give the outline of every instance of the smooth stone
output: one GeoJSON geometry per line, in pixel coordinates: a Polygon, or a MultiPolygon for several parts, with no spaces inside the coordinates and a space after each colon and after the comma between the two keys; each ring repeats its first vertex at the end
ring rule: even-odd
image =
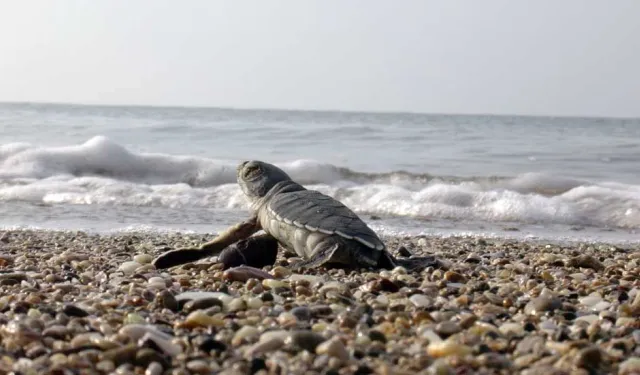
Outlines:
{"type": "Polygon", "coordinates": [[[195,310],[187,316],[182,324],[183,327],[210,327],[208,326],[220,327],[224,326],[225,323],[223,319],[211,316],[206,313],[202,310],[195,310]]]}
{"type": "Polygon", "coordinates": [[[575,322],[582,321],[584,321],[590,324],[599,320],[599,316],[597,315],[591,314],[589,315],[581,316],[575,319],[575,322]]]}
{"type": "Polygon", "coordinates": [[[171,292],[167,290],[162,290],[157,294],[155,299],[158,304],[163,307],[175,312],[179,311],[179,306],[178,302],[171,292]]]}
{"type": "Polygon", "coordinates": [[[134,261],[127,261],[123,263],[122,263],[118,269],[118,271],[122,271],[125,275],[130,275],[134,273],[142,264],[139,263],[134,261]]]}
{"type": "Polygon", "coordinates": [[[472,353],[471,347],[451,341],[446,340],[440,342],[430,343],[427,347],[427,354],[436,358],[452,356],[452,355],[463,356],[472,353]]]}
{"type": "Polygon", "coordinates": [[[309,308],[305,306],[298,306],[290,310],[290,313],[298,319],[296,320],[305,321],[309,321],[311,318],[311,312],[309,308]]]}
{"type": "Polygon", "coordinates": [[[285,344],[293,346],[311,352],[315,352],[316,347],[321,343],[325,341],[324,337],[320,335],[310,331],[293,331],[285,340],[285,344]]]}
{"type": "Polygon", "coordinates": [[[327,279],[326,278],[322,276],[311,275],[299,274],[292,274],[286,279],[290,282],[300,281],[302,280],[307,281],[312,285],[316,284],[317,283],[323,282],[327,279]]]}
{"type": "Polygon", "coordinates": [[[226,306],[235,298],[230,295],[225,293],[219,292],[212,292],[192,291],[187,292],[183,292],[175,296],[176,301],[182,305],[190,300],[197,300],[202,299],[215,298],[219,300],[226,306]]]}
{"type": "Polygon", "coordinates": [[[587,307],[591,307],[604,300],[601,296],[591,294],[593,295],[586,296],[578,299],[579,303],[586,306],[587,307]]]}
{"type": "Polygon", "coordinates": [[[130,324],[122,327],[118,332],[120,334],[129,337],[131,340],[136,341],[140,340],[146,333],[153,332],[157,336],[169,341],[173,337],[168,334],[157,329],[154,325],[148,324],[130,324]]]}
{"type": "Polygon", "coordinates": [[[435,328],[435,332],[441,337],[445,337],[445,338],[461,331],[462,330],[460,326],[456,323],[452,321],[445,321],[438,323],[435,328]]]}
{"type": "Polygon", "coordinates": [[[250,347],[247,351],[247,355],[251,357],[259,354],[266,353],[280,349],[285,345],[284,340],[277,337],[268,338],[263,340],[262,338],[256,343],[250,347]]]}
{"type": "Polygon", "coordinates": [[[430,298],[425,295],[421,294],[413,294],[409,299],[415,306],[420,308],[424,308],[428,307],[433,304],[433,302],[430,298]]]}
{"type": "Polygon", "coordinates": [[[144,254],[138,254],[133,257],[133,261],[138,263],[142,265],[151,263],[153,260],[154,259],[152,255],[142,253],[144,254]]]}
{"type": "Polygon", "coordinates": [[[640,357],[631,357],[622,362],[619,366],[619,370],[618,375],[637,375],[640,371],[640,357]]]}
{"type": "Polygon", "coordinates": [[[599,369],[604,360],[605,354],[596,346],[590,346],[580,350],[580,351],[574,360],[575,365],[578,367],[591,370],[595,370],[599,369]]]}
{"type": "Polygon", "coordinates": [[[140,348],[136,354],[135,362],[137,366],[146,367],[153,363],[158,363],[161,367],[169,367],[169,363],[162,354],[152,349],[148,348],[140,348]]]}
{"type": "Polygon", "coordinates": [[[517,336],[521,336],[525,334],[525,333],[524,329],[522,325],[518,323],[513,323],[507,322],[498,327],[499,331],[505,335],[507,335],[511,334],[517,336]]]}
{"type": "Polygon", "coordinates": [[[200,299],[190,300],[184,304],[182,309],[186,312],[193,312],[191,311],[206,309],[215,306],[223,307],[223,303],[220,299],[216,298],[202,298],[200,299]]]}
{"type": "Polygon", "coordinates": [[[568,267],[585,268],[590,268],[599,271],[603,270],[605,267],[599,260],[592,256],[587,254],[583,254],[572,258],[567,262],[568,267]]]}
{"type": "Polygon", "coordinates": [[[540,315],[548,311],[553,311],[561,307],[562,305],[561,301],[557,298],[542,296],[540,296],[533,299],[526,304],[524,310],[525,314],[530,315],[540,315]]]}
{"type": "Polygon", "coordinates": [[[166,334],[162,334],[156,330],[150,330],[141,337],[138,341],[138,346],[145,346],[148,341],[152,342],[166,354],[170,356],[176,356],[182,352],[182,347],[166,339],[166,334]]]}
{"type": "Polygon", "coordinates": [[[67,316],[72,317],[85,317],[89,316],[89,313],[84,310],[83,309],[71,304],[68,304],[64,306],[63,311],[67,316]]]}
{"type": "Polygon", "coordinates": [[[327,355],[338,359],[343,362],[347,362],[349,359],[349,353],[344,344],[339,338],[333,337],[335,338],[330,339],[319,344],[316,348],[316,353],[320,355],[326,354],[327,355]]]}
{"type": "Polygon", "coordinates": [[[231,281],[236,281],[245,282],[250,279],[262,280],[275,278],[271,274],[261,269],[249,266],[244,265],[226,269],[223,274],[224,278],[231,281]]]}
{"type": "Polygon", "coordinates": [[[249,338],[253,336],[258,336],[260,331],[256,328],[251,326],[243,326],[235,333],[232,339],[232,343],[235,347],[236,346],[242,343],[242,340],[249,338]]]}
{"type": "Polygon", "coordinates": [[[223,352],[227,350],[227,345],[224,343],[215,339],[213,336],[207,335],[200,335],[194,338],[192,342],[193,346],[206,353],[210,353],[212,351],[219,352],[217,353],[223,352]]]}
{"type": "Polygon", "coordinates": [[[164,370],[162,365],[158,362],[150,362],[145,371],[144,375],[162,375],[162,374],[164,370]]]}

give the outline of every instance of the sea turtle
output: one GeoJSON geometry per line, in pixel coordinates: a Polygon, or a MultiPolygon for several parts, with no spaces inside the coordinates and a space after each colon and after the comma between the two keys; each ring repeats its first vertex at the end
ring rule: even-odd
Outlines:
{"type": "Polygon", "coordinates": [[[307,189],[290,178],[288,174],[276,166],[265,162],[253,160],[243,162],[237,166],[237,180],[243,192],[250,202],[251,215],[249,219],[229,228],[214,239],[196,248],[186,248],[168,251],[154,259],[154,265],[158,268],[166,268],[217,254],[227,247],[239,241],[244,241],[258,231],[264,230],[263,243],[271,237],[275,238],[282,247],[297,254],[302,260],[292,265],[293,269],[314,267],[363,268],[378,268],[391,269],[399,265],[411,269],[430,266],[437,266],[439,262],[433,257],[395,258],[375,232],[369,227],[349,208],[335,199],[318,191],[307,189]]]}

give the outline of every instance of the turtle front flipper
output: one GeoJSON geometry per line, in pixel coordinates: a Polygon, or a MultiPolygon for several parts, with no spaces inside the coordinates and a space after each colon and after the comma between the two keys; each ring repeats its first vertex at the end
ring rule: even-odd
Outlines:
{"type": "Polygon", "coordinates": [[[218,254],[227,247],[241,240],[249,237],[261,229],[259,222],[255,216],[247,220],[237,224],[227,229],[212,240],[202,245],[198,248],[184,248],[172,250],[163,253],[156,257],[152,263],[157,269],[163,269],[191,262],[218,254]]]}

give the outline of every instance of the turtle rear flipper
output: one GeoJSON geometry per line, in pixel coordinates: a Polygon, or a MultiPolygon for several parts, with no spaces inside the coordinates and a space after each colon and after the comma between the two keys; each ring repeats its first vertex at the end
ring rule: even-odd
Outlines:
{"type": "Polygon", "coordinates": [[[227,247],[239,241],[249,237],[261,229],[256,216],[249,217],[249,219],[228,228],[212,240],[202,245],[198,248],[185,248],[167,251],[156,258],[152,263],[157,268],[167,268],[191,262],[211,256],[219,254],[227,247]]]}

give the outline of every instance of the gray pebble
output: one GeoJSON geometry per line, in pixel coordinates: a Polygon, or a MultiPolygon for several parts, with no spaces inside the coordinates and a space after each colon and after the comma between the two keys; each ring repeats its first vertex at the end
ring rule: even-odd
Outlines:
{"type": "Polygon", "coordinates": [[[526,304],[524,310],[525,314],[530,315],[542,315],[546,312],[555,310],[561,307],[562,303],[560,299],[546,296],[540,296],[533,299],[526,304]]]}
{"type": "Polygon", "coordinates": [[[305,306],[299,306],[290,310],[290,313],[295,316],[298,320],[303,321],[309,321],[311,318],[311,313],[309,308],[305,306]]]}
{"type": "Polygon", "coordinates": [[[315,352],[316,347],[321,343],[325,341],[324,337],[311,331],[293,331],[285,341],[285,344],[290,345],[297,348],[311,352],[315,352]]]}

